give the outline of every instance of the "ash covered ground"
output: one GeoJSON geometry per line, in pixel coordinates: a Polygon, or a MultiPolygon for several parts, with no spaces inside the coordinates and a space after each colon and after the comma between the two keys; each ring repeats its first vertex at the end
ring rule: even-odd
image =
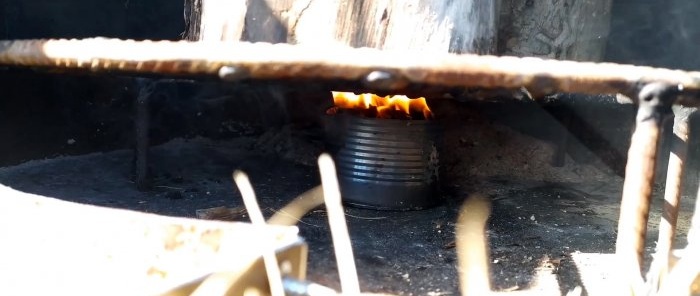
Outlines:
{"type": "MultiPolygon", "coordinates": [[[[400,212],[345,208],[363,291],[386,292],[404,295],[458,295],[457,259],[454,244],[454,229],[457,214],[464,199],[472,193],[483,193],[492,199],[492,213],[488,225],[492,279],[496,290],[518,290],[537,285],[542,273],[557,279],[545,288],[563,293],[582,283],[589,295],[598,294],[611,279],[605,255],[613,252],[622,179],[597,162],[581,165],[568,158],[564,167],[551,167],[550,160],[554,151],[550,143],[524,134],[474,113],[466,113],[451,123],[446,123],[446,150],[452,154],[443,154],[444,204],[426,210],[400,212]],[[602,283],[585,282],[587,278],[603,279],[602,283]]],[[[151,148],[152,191],[138,192],[133,182],[133,151],[125,150],[29,161],[18,165],[0,168],[0,183],[19,190],[77,202],[174,216],[195,217],[196,210],[217,207],[241,207],[243,203],[231,179],[233,169],[241,169],[249,173],[264,212],[268,217],[296,196],[320,183],[314,157],[324,149],[316,138],[303,131],[289,127],[269,131],[261,137],[244,136],[228,140],[213,140],[205,138],[176,139],[151,148]]],[[[309,279],[335,288],[339,287],[325,211],[320,207],[303,218],[298,225],[309,246],[309,279]]],[[[652,251],[659,215],[661,190],[657,190],[651,220],[649,246],[652,251]]],[[[681,212],[679,247],[683,246],[690,213],[681,212]]],[[[692,204],[692,200],[686,196],[683,203],[692,204]]],[[[236,219],[247,221],[245,216],[236,219]]]]}

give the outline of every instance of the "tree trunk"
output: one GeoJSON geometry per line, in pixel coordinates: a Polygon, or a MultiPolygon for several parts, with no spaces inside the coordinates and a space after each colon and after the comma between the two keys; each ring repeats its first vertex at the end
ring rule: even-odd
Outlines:
{"type": "Polygon", "coordinates": [[[243,33],[244,23],[247,10],[247,0],[185,0],[185,16],[186,30],[184,39],[194,41],[231,41],[240,40],[243,33]]]}
{"type": "Polygon", "coordinates": [[[455,0],[451,1],[421,0],[279,0],[186,0],[185,9],[188,20],[187,40],[241,40],[255,42],[319,44],[343,44],[355,47],[369,47],[385,49],[405,48],[460,53],[495,53],[498,6],[498,1],[455,0]]]}
{"type": "Polygon", "coordinates": [[[383,1],[354,1],[344,9],[340,10],[338,16],[338,39],[354,47],[370,47],[386,49],[397,49],[402,48],[435,50],[444,52],[467,53],[495,53],[497,5],[498,1],[474,1],[468,0],[448,1],[415,0],[397,1],[387,0],[383,1]]]}
{"type": "Polygon", "coordinates": [[[503,0],[500,12],[498,44],[498,52],[505,55],[524,56],[533,56],[547,58],[584,61],[600,61],[604,55],[607,36],[609,32],[612,0],[503,0]]]}

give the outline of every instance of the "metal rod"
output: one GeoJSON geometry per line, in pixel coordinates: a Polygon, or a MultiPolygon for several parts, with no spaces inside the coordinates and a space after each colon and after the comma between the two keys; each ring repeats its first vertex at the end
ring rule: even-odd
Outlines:
{"type": "Polygon", "coordinates": [[[407,50],[385,51],[365,48],[361,49],[340,46],[318,47],[299,45],[234,42],[142,41],[96,38],[80,40],[12,40],[0,41],[0,66],[45,67],[55,70],[81,70],[93,72],[113,72],[151,74],[174,76],[212,76],[228,81],[273,79],[295,81],[347,81],[360,82],[369,89],[397,90],[408,89],[411,85],[423,88],[430,86],[474,88],[501,88],[515,89],[524,87],[536,97],[543,94],[564,92],[588,94],[605,94],[622,93],[633,97],[639,85],[656,82],[684,86],[689,95],[679,97],[678,104],[699,106],[700,72],[694,72],[627,65],[550,60],[535,58],[498,57],[467,54],[429,53],[407,50]]]}
{"type": "MultiPolygon", "coordinates": [[[[687,236],[687,247],[682,251],[681,256],[670,271],[666,279],[660,287],[658,295],[696,295],[700,294],[700,286],[696,283],[700,275],[700,265],[697,263],[700,262],[700,199],[696,199],[693,214],[687,236]]],[[[700,195],[700,187],[699,185],[696,197],[700,195]]]]}
{"type": "Polygon", "coordinates": [[[281,209],[277,211],[274,215],[267,220],[268,224],[293,226],[297,224],[308,212],[324,203],[323,192],[323,188],[320,186],[316,186],[300,195],[281,209]]]}
{"type": "Polygon", "coordinates": [[[350,238],[341,199],[341,195],[337,178],[335,165],[330,155],[325,153],[320,155],[318,162],[320,171],[323,190],[323,196],[328,214],[328,218],[337,262],[342,293],[350,295],[360,295],[360,287],[350,238]]]}
{"type": "MultiPolygon", "coordinates": [[[[243,171],[236,170],[233,174],[233,179],[241,194],[245,206],[250,218],[252,224],[259,227],[264,227],[266,223],[257,201],[254,191],[247,175],[243,171]]],[[[263,245],[262,248],[267,250],[263,250],[263,260],[267,277],[269,283],[270,291],[272,296],[285,296],[284,287],[282,280],[282,274],[280,270],[277,258],[272,244],[267,245],[263,245]]]]}
{"type": "Polygon", "coordinates": [[[659,227],[659,236],[657,246],[657,250],[665,253],[666,259],[673,247],[678,215],[678,208],[683,189],[685,164],[688,151],[688,141],[690,129],[689,122],[690,115],[696,110],[693,108],[678,107],[673,109],[674,117],[673,131],[674,137],[671,143],[671,154],[669,159],[664,199],[663,215],[659,227]]]}
{"type": "MultiPolygon", "coordinates": [[[[697,283],[700,276],[700,248],[700,199],[696,199],[693,216],[691,220],[690,229],[688,230],[687,241],[688,243],[681,256],[670,271],[666,279],[660,286],[658,295],[696,295],[700,294],[700,287],[697,283]]],[[[697,191],[700,193],[700,186],[697,191]]]]}
{"type": "Polygon", "coordinates": [[[677,87],[661,84],[650,84],[643,87],[638,95],[639,107],[637,113],[635,130],[632,137],[628,155],[618,226],[618,233],[616,245],[616,253],[620,261],[621,273],[626,279],[635,293],[640,293],[644,282],[641,275],[649,210],[655,176],[658,148],[663,120],[671,111],[671,107],[678,91],[677,87]]]}
{"type": "Polygon", "coordinates": [[[489,260],[490,254],[488,240],[486,233],[488,227],[487,223],[490,213],[490,201],[487,197],[477,194],[467,198],[462,207],[459,214],[456,227],[456,244],[459,270],[458,268],[461,295],[486,295],[491,292],[489,260]]]}
{"type": "Polygon", "coordinates": [[[144,78],[136,78],[136,85],[138,93],[136,99],[136,114],[134,123],[135,131],[135,182],[139,190],[148,190],[150,187],[150,183],[148,171],[149,134],[150,122],[150,114],[149,98],[154,88],[154,82],[144,78]]]}
{"type": "Polygon", "coordinates": [[[652,263],[649,274],[648,279],[652,291],[657,291],[664,281],[671,266],[669,260],[674,243],[680,201],[683,189],[685,164],[687,157],[688,150],[689,124],[689,118],[696,108],[688,108],[680,106],[674,106],[673,111],[674,116],[673,133],[673,138],[670,145],[671,153],[669,157],[664,198],[663,213],[659,223],[659,232],[654,261],[652,263]]]}

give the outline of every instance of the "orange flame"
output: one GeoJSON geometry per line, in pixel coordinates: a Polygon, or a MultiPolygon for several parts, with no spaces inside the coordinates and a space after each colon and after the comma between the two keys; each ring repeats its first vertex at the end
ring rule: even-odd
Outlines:
{"type": "Polygon", "coordinates": [[[387,96],[383,97],[369,93],[357,94],[350,92],[332,92],[334,103],[336,107],[341,109],[362,110],[376,110],[376,117],[379,118],[413,118],[412,114],[418,114],[422,115],[424,119],[431,119],[433,116],[431,111],[427,104],[426,99],[423,97],[412,99],[402,95],[387,96]]]}

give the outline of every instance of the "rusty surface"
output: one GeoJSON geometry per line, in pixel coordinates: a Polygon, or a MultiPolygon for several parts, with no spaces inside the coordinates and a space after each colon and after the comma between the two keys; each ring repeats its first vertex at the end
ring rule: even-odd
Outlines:
{"type": "Polygon", "coordinates": [[[671,107],[675,100],[678,92],[677,86],[656,83],[645,86],[638,95],[640,105],[637,112],[636,125],[629,148],[618,225],[618,231],[616,243],[616,253],[620,261],[620,275],[623,276],[635,293],[640,293],[644,281],[641,275],[645,250],[645,243],[649,214],[650,204],[655,177],[658,148],[663,122],[667,115],[671,113],[671,107]]]}
{"type": "Polygon", "coordinates": [[[616,244],[616,252],[622,260],[625,276],[634,277],[631,283],[639,283],[643,261],[651,195],[652,195],[658,141],[660,134],[660,125],[655,122],[638,122],[632,138],[631,145],[629,150],[622,199],[620,207],[620,215],[618,223],[618,234],[616,244]]]}
{"type": "Polygon", "coordinates": [[[677,106],[673,109],[674,119],[673,131],[674,137],[671,142],[671,154],[669,157],[664,198],[663,212],[661,220],[659,223],[659,233],[656,247],[657,251],[650,272],[649,280],[651,281],[651,288],[656,290],[667,280],[668,272],[672,266],[671,262],[668,259],[672,257],[677,221],[679,213],[679,207],[683,189],[685,165],[688,152],[688,141],[690,130],[689,120],[691,115],[695,112],[695,108],[688,108],[677,106]]]}
{"type": "MultiPolygon", "coordinates": [[[[55,69],[173,76],[216,77],[230,81],[246,80],[339,81],[359,82],[369,89],[397,91],[415,84],[424,87],[506,88],[526,87],[536,96],[558,92],[597,94],[622,93],[632,97],[641,85],[652,82],[683,85],[686,90],[692,92],[700,91],[700,73],[666,69],[604,63],[590,63],[509,57],[503,57],[408,51],[383,51],[365,48],[357,49],[342,47],[314,47],[298,45],[232,42],[140,41],[95,38],[80,40],[18,40],[0,41],[0,66],[51,68],[55,69]]],[[[686,105],[698,105],[699,100],[693,95],[681,98],[680,103],[686,105]]]]}
{"type": "Polygon", "coordinates": [[[695,112],[695,108],[679,108],[673,112],[675,113],[673,130],[674,136],[671,145],[671,154],[669,158],[668,169],[665,189],[663,215],[659,225],[659,234],[657,250],[662,253],[661,258],[667,258],[672,250],[678,216],[678,208],[682,194],[685,165],[688,152],[688,141],[690,129],[689,120],[691,113],[695,112]]]}

